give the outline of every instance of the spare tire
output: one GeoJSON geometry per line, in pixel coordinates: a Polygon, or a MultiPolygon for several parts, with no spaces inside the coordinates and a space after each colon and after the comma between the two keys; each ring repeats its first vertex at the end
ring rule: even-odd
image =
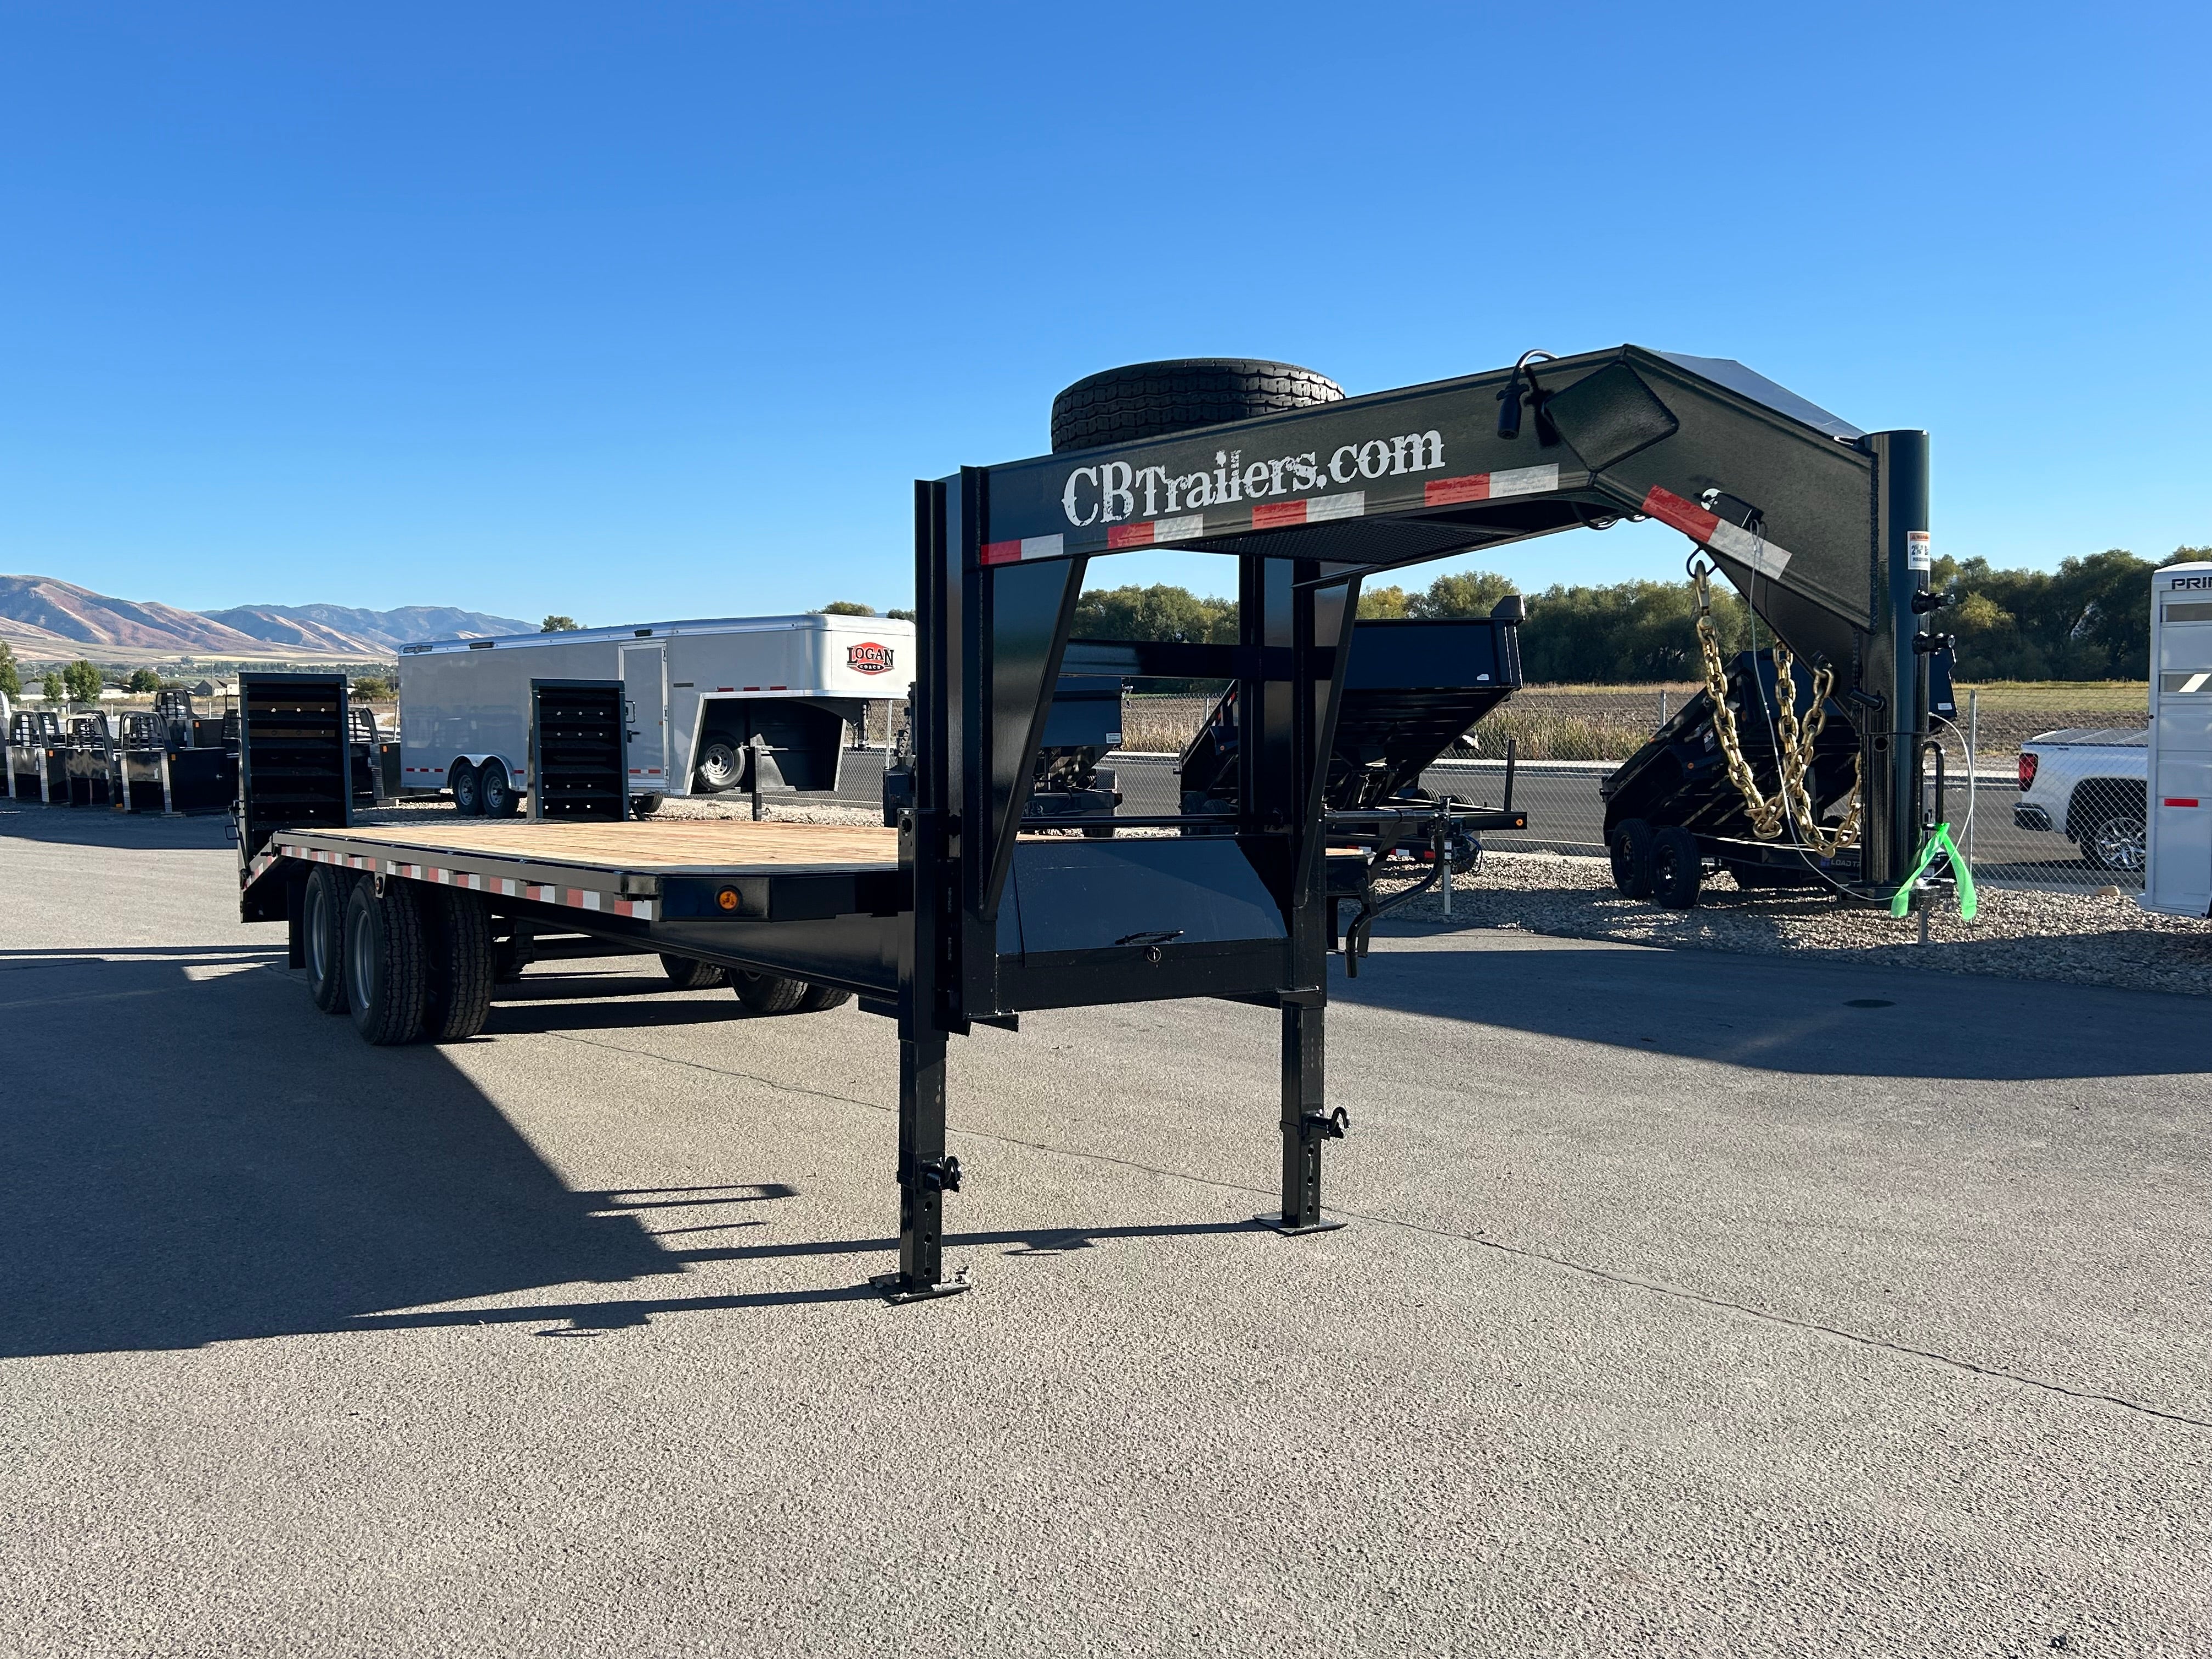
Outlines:
{"type": "Polygon", "coordinates": [[[1184,430],[1339,401],[1346,395],[1340,386],[1312,370],[1286,363],[1243,359],[1194,359],[1148,362],[1103,371],[1072,384],[1054,399],[1051,415],[1051,447],[1054,453],[1142,441],[1184,430]]]}

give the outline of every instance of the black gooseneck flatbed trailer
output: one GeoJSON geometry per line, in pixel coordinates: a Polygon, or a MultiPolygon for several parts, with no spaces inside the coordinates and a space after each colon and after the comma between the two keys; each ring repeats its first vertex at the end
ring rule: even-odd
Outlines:
{"type": "Polygon", "coordinates": [[[1832,666],[1860,747],[1868,804],[1858,890],[1875,897],[1896,886],[1916,852],[1928,709],[1922,611],[1928,519],[1925,434],[1859,434],[1735,363],[1621,348],[1363,397],[1315,401],[1193,430],[1101,417],[1092,447],[960,472],[915,486],[919,673],[915,695],[915,800],[894,829],[762,823],[545,823],[407,830],[354,829],[343,684],[248,675],[240,688],[241,910],[246,921],[285,921],[315,999],[384,1042],[467,1034],[483,1021],[493,917],[526,917],[731,970],[758,1008],[800,1008],[850,992],[896,1020],[900,1049],[900,1261],[885,1289],[901,1299],[943,1292],[943,1199],[962,1179],[946,1146],[945,1059],[949,1039],[1035,1009],[1211,996],[1279,1011],[1282,1229],[1322,1228],[1322,1152],[1346,1126],[1323,1092],[1328,784],[1359,584],[1366,575],[1641,514],[1674,525],[1702,546],[1801,659],[1832,666]],[[1087,672],[1233,680],[1238,728],[1232,808],[1212,817],[1120,818],[1112,840],[1037,835],[1029,799],[1058,677],[1077,665],[1087,672]],[[1092,560],[1168,545],[1236,561],[1241,634],[1233,645],[1071,641],[1077,600],[1092,560]]]}

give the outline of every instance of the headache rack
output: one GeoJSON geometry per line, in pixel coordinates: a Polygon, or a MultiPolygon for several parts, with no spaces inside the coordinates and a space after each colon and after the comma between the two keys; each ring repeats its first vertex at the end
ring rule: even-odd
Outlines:
{"type": "Polygon", "coordinates": [[[318,769],[276,734],[343,732],[343,695],[271,702],[266,761],[254,690],[242,690],[246,913],[301,920],[295,891],[311,867],[374,874],[380,894],[434,885],[647,948],[853,992],[896,1022],[900,1050],[898,1267],[885,1289],[902,1298],[959,1287],[943,1273],[943,1202],[962,1177],[945,1137],[947,1040],[1038,1009],[1200,996],[1277,1010],[1280,1028],[1280,1229],[1322,1228],[1322,1151],[1347,1124],[1324,1100],[1323,1035],[1332,908],[1328,853],[1356,813],[1384,812],[1425,744],[1462,711],[1441,711],[1417,741],[1388,732],[1389,696],[1363,736],[1366,691],[1356,665],[1354,617],[1362,579],[1441,557],[1643,514],[1674,525],[1701,546],[1802,661],[1830,664],[1865,770],[1866,830],[1854,889],[1872,897],[1896,885],[1917,850],[1929,691],[1918,596],[1926,588],[1926,434],[1861,434],[1735,364],[1623,347],[1114,446],[971,469],[915,485],[919,669],[913,699],[913,800],[892,830],[736,823],[692,861],[641,857],[669,827],[648,823],[485,825],[442,849],[346,827],[343,760],[318,769]],[[1034,833],[1037,765],[1062,674],[1231,682],[1201,812],[1117,819],[1109,840],[1034,833]],[[1238,637],[1221,644],[1072,641],[1077,602],[1092,560],[1169,545],[1235,561],[1238,637]],[[281,769],[290,800],[278,811],[255,798],[281,769]],[[738,835],[780,830],[779,848],[738,835]]]}

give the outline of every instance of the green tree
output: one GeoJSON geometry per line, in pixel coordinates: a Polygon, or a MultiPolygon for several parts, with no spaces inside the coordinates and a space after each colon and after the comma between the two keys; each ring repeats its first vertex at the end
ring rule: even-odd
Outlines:
{"type": "Polygon", "coordinates": [[[859,602],[841,599],[832,601],[820,608],[817,614],[872,617],[878,615],[873,607],[859,602]]]}
{"type": "Polygon", "coordinates": [[[351,681],[351,694],[354,697],[367,701],[386,701],[392,697],[394,691],[391,680],[380,675],[364,675],[351,681]]]}
{"type": "Polygon", "coordinates": [[[1498,601],[1519,590],[1510,580],[1495,573],[1471,571],[1438,575],[1425,592],[1410,599],[1407,614],[1426,619],[1447,619],[1488,617],[1498,601]]]}
{"type": "Polygon", "coordinates": [[[1077,601],[1073,632],[1077,637],[1182,642],[1236,642],[1237,629],[1237,604],[1233,600],[1198,597],[1179,585],[1155,584],[1146,588],[1132,586],[1084,592],[1077,601]]]}
{"type": "Polygon", "coordinates": [[[161,690],[161,682],[158,672],[153,669],[142,667],[132,672],[126,684],[125,690],[134,695],[149,695],[161,690]]]}
{"type": "Polygon", "coordinates": [[[1363,587],[1358,605],[1356,615],[1362,619],[1391,619],[1406,617],[1412,598],[1402,586],[1390,586],[1376,587],[1363,587]]]}
{"type": "Polygon", "coordinates": [[[887,610],[884,613],[885,618],[914,622],[918,620],[917,613],[914,610],[894,607],[887,610]]]}
{"type": "Polygon", "coordinates": [[[20,698],[23,694],[20,669],[10,646],[5,641],[0,641],[0,693],[13,698],[20,698]]]}
{"type": "Polygon", "coordinates": [[[61,672],[50,671],[43,678],[42,690],[45,700],[51,705],[60,705],[68,700],[69,694],[66,683],[61,672]]]}
{"type": "Polygon", "coordinates": [[[70,700],[79,702],[97,702],[105,682],[99,668],[88,660],[81,659],[67,665],[63,671],[62,678],[70,700]]]}
{"type": "Polygon", "coordinates": [[[545,617],[541,624],[541,633],[579,630],[582,625],[574,617],[556,614],[545,617]]]}

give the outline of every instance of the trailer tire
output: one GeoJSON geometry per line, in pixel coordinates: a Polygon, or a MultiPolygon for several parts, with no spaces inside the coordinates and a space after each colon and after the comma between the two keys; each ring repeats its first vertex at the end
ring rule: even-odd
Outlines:
{"type": "Polygon", "coordinates": [[[726,970],[717,965],[687,957],[662,953],[659,961],[672,988],[685,991],[709,989],[723,984],[726,980],[726,970]]]}
{"type": "Polygon", "coordinates": [[[763,1015],[781,1015],[797,1012],[808,990],[806,981],[733,969],[728,976],[738,998],[754,1013],[763,1015]]]}
{"type": "Polygon", "coordinates": [[[663,803],[665,797],[658,793],[646,793],[631,797],[629,803],[633,818],[648,817],[657,813],[663,803]]]}
{"type": "Polygon", "coordinates": [[[1615,826],[1607,843],[1615,888],[1622,896],[1633,899],[1649,899],[1652,890],[1654,831],[1647,820],[1629,817],[1615,826]]]}
{"type": "Polygon", "coordinates": [[[1339,401],[1346,395],[1339,385],[1310,369],[1277,362],[1236,359],[1192,359],[1146,362],[1106,370],[1075,382],[1054,397],[1051,412],[1051,447],[1054,453],[1141,441],[1184,430],[1339,401]]]}
{"type": "Polygon", "coordinates": [[[457,761],[447,769],[448,785],[458,814],[466,818],[483,816],[483,806],[479,775],[474,766],[465,761],[457,761]]]}
{"type": "Polygon", "coordinates": [[[507,769],[499,760],[488,760],[478,775],[483,817],[489,818],[505,818],[515,816],[520,808],[520,796],[514,789],[507,769]]]}
{"type": "Polygon", "coordinates": [[[739,744],[729,733],[720,731],[709,731],[703,738],[696,773],[697,787],[708,794],[726,793],[737,787],[744,773],[744,756],[739,744]]]}
{"type": "Polygon", "coordinates": [[[852,993],[841,988],[807,981],[795,1011],[803,1014],[823,1012],[842,1006],[851,1000],[852,993]]]}
{"type": "Polygon", "coordinates": [[[380,896],[370,881],[356,881],[349,897],[345,916],[346,985],[348,1001],[356,1029],[372,1045],[390,1046],[414,1042],[422,1030],[428,975],[421,910],[413,883],[393,879],[380,896]]]}
{"type": "Polygon", "coordinates": [[[1692,833],[1677,824],[1659,828],[1653,836],[1650,860],[1652,899],[1665,908],[1686,910],[1696,906],[1703,877],[1703,856],[1692,833]]]}
{"type": "Polygon", "coordinates": [[[345,988],[343,935],[348,878],[331,866],[319,866],[309,872],[302,902],[302,951],[310,994],[315,1006],[325,1013],[337,1014],[349,1011],[345,988]]]}
{"type": "Polygon", "coordinates": [[[431,1042],[462,1042],[480,1033],[489,1016],[495,980],[495,950],[489,906],[479,894],[440,886],[425,894],[427,980],[422,1035],[431,1042]]]}

